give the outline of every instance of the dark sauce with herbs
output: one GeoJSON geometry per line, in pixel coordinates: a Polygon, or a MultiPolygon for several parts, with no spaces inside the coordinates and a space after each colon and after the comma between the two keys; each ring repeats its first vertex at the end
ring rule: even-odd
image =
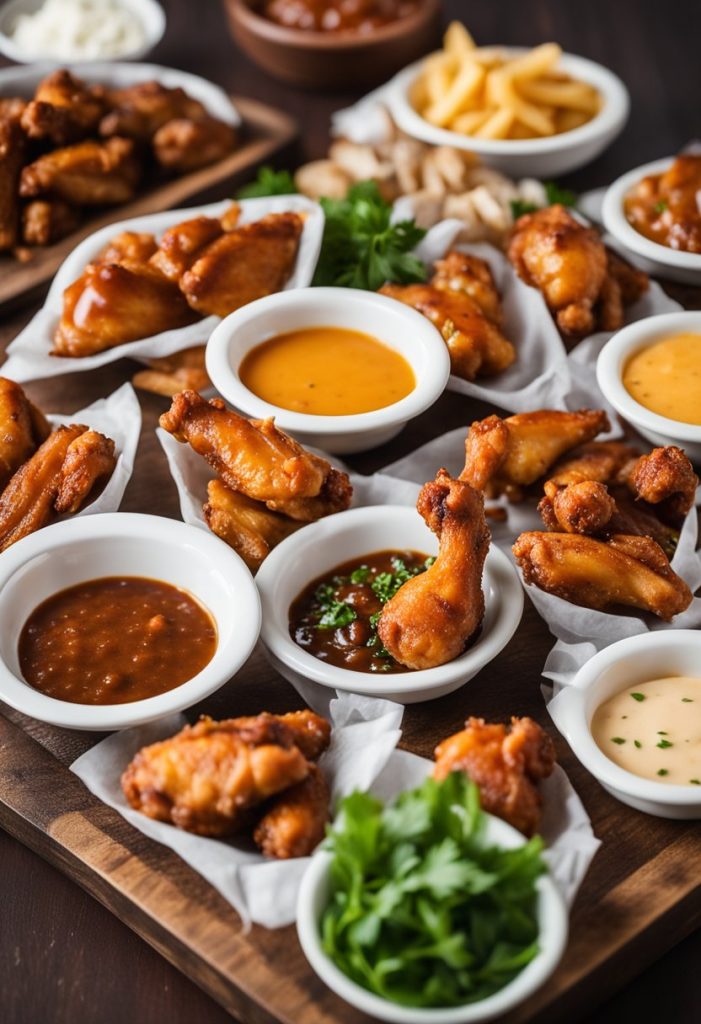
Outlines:
{"type": "Polygon", "coordinates": [[[355,671],[393,673],[411,671],[396,661],[384,648],[377,634],[377,625],[383,606],[406,581],[426,570],[435,559],[417,552],[388,550],[373,553],[344,563],[309,583],[293,602],[289,612],[290,635],[298,645],[317,658],[335,666],[355,671]]]}

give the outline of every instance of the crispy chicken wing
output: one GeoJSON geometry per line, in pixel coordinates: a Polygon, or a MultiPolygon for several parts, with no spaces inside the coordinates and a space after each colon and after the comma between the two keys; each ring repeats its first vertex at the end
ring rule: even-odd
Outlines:
{"type": "Polygon", "coordinates": [[[31,139],[50,140],[54,145],[61,146],[84,139],[95,132],[105,109],[104,88],[97,86],[88,86],[65,69],[56,69],[38,84],[33,100],[26,105],[21,118],[22,126],[31,139]]]}
{"type": "Polygon", "coordinates": [[[211,164],[221,159],[232,151],[236,144],[236,131],[230,124],[209,116],[205,116],[196,120],[189,118],[175,118],[162,125],[156,132],[152,140],[155,157],[161,166],[177,173],[186,173],[211,164]]]}
{"type": "Polygon", "coordinates": [[[484,315],[496,325],[500,327],[503,322],[503,313],[500,297],[489,264],[483,259],[453,249],[442,259],[435,262],[435,271],[430,282],[434,287],[444,291],[453,291],[467,295],[480,309],[484,315]]]}
{"type": "Polygon", "coordinates": [[[675,526],[680,526],[685,516],[693,506],[699,481],[691,463],[683,450],[676,446],[657,447],[649,453],[640,457],[623,472],[624,482],[633,496],[652,506],[663,521],[675,526]]]}
{"type": "Polygon", "coordinates": [[[325,778],[318,766],[311,764],[308,776],[302,781],[272,799],[270,808],[260,820],[254,832],[254,840],[265,856],[283,859],[309,856],[324,838],[326,824],[329,820],[330,802],[330,790],[325,778]]]}
{"type": "Polygon", "coordinates": [[[27,245],[34,245],[45,246],[60,240],[70,234],[78,226],[80,219],[79,212],[69,204],[60,199],[53,199],[41,200],[37,199],[26,204],[22,210],[22,241],[27,245]]]}
{"type": "Polygon", "coordinates": [[[692,595],[686,583],[673,571],[663,550],[652,538],[644,536],[613,535],[607,542],[578,534],[527,532],[518,537],[512,549],[521,568],[526,582],[575,604],[599,610],[607,610],[627,606],[650,612],[667,621],[686,609],[692,601],[692,595]]]}
{"type": "Polygon", "coordinates": [[[50,426],[41,413],[27,398],[20,385],[4,377],[0,377],[0,491],[4,488],[17,469],[27,460],[50,433],[50,426]]]}
{"type": "MultiPolygon", "coordinates": [[[[623,467],[638,456],[638,451],[628,443],[619,441],[594,441],[578,446],[555,464],[550,480],[559,486],[586,480],[607,483],[615,479],[623,467]]],[[[602,429],[608,429],[606,424],[602,429]]]]}
{"type": "Polygon", "coordinates": [[[303,218],[297,213],[287,212],[268,215],[260,219],[229,231],[206,246],[180,280],[180,287],[191,307],[204,315],[217,315],[223,317],[251,301],[279,291],[283,288],[293,271],[303,227],[303,218]]]}
{"type": "Polygon", "coordinates": [[[484,596],[482,590],[482,573],[490,542],[490,534],[484,514],[483,495],[468,484],[451,478],[445,470],[440,470],[435,480],[424,485],[418,498],[417,509],[429,527],[439,538],[439,555],[427,571],[407,581],[383,607],[378,624],[378,634],[387,651],[400,663],[411,669],[426,669],[449,662],[461,654],[480,628],[484,614],[484,596]]]}
{"type": "Polygon", "coordinates": [[[114,441],[100,433],[92,430],[87,430],[69,445],[61,472],[61,477],[54,508],[57,513],[76,513],[91,493],[96,484],[112,475],[117,462],[114,441]]]}
{"type": "Polygon", "coordinates": [[[157,244],[153,235],[145,232],[124,231],[113,237],[110,241],[94,259],[92,263],[101,265],[126,262],[145,264],[157,250],[157,244]]]}
{"type": "Polygon", "coordinates": [[[177,393],[185,389],[202,390],[212,386],[205,368],[205,346],[199,345],[173,353],[167,356],[146,360],[148,369],[137,372],[131,380],[134,387],[171,398],[177,393]]]}
{"type": "Polygon", "coordinates": [[[8,116],[0,116],[0,252],[11,249],[17,244],[20,214],[18,195],[18,188],[26,147],[24,134],[16,118],[8,116]]]}
{"type": "Polygon", "coordinates": [[[263,502],[253,500],[238,492],[232,490],[216,478],[208,483],[208,500],[202,509],[209,528],[241,556],[250,570],[255,573],[272,548],[304,524],[279,513],[270,511],[263,502]]]}
{"type": "Polygon", "coordinates": [[[491,497],[504,493],[512,500],[521,500],[523,489],[542,477],[564,453],[596,436],[600,432],[610,428],[606,414],[599,410],[582,410],[575,412],[552,410],[538,410],[533,412],[517,414],[504,419],[494,415],[473,423],[466,437],[466,462],[460,478],[491,497]]]}
{"type": "Polygon", "coordinates": [[[465,772],[479,787],[481,804],[484,810],[501,818],[528,837],[537,831],[540,822],[542,799],[536,784],[551,774],[555,763],[555,750],[551,738],[533,719],[512,717],[510,725],[488,724],[482,719],[472,717],[467,720],[465,729],[447,738],[436,748],[434,778],[442,780],[455,770],[465,772]]]}
{"type": "Polygon", "coordinates": [[[163,235],[156,251],[152,258],[152,263],[170,280],[177,283],[182,275],[188,270],[208,244],[222,235],[224,230],[220,219],[203,216],[181,222],[166,230],[163,235]]]}
{"type": "Polygon", "coordinates": [[[256,717],[218,722],[203,717],[195,726],[187,726],[176,735],[139,751],[122,775],[122,787],[130,805],[153,819],[170,822],[185,830],[208,836],[233,835],[251,822],[251,810],[267,799],[305,779],[311,770],[311,765],[295,741],[295,732],[281,717],[264,713],[256,717]]]}
{"type": "Polygon", "coordinates": [[[20,195],[25,198],[51,195],[78,206],[111,205],[127,202],[134,196],[141,173],[141,166],[135,154],[133,141],[115,136],[103,142],[90,140],[48,152],[22,169],[20,181],[20,195]]]}
{"type": "Polygon", "coordinates": [[[80,278],[64,290],[62,316],[55,336],[53,354],[59,356],[80,357],[94,354],[119,345],[191,323],[198,318],[186,304],[177,288],[153,267],[137,262],[125,262],[118,264],[88,264],[80,278]]]}
{"type": "Polygon", "coordinates": [[[499,327],[485,314],[477,303],[464,291],[428,284],[413,284],[407,285],[385,284],[379,292],[401,301],[420,312],[436,326],[447,345],[451,360],[451,370],[453,374],[470,381],[482,376],[491,376],[501,372],[513,363],[515,356],[515,348],[503,335],[499,327]]]}
{"type": "Polygon", "coordinates": [[[175,118],[204,118],[208,116],[205,107],[197,100],[191,97],[181,87],[169,88],[153,80],[135,84],[122,89],[112,90],[108,93],[109,110],[102,119],[99,126],[100,133],[104,136],[119,135],[145,142],[151,140],[160,127],[175,118]]]}

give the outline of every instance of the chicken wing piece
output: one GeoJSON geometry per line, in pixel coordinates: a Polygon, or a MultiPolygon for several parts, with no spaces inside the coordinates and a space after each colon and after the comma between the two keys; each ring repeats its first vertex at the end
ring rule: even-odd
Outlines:
{"type": "Polygon", "coordinates": [[[453,291],[467,295],[480,309],[485,316],[497,326],[501,327],[503,323],[503,313],[500,296],[488,263],[480,258],[454,250],[447,253],[445,257],[435,262],[435,270],[430,283],[434,287],[444,291],[453,291]]]}
{"type": "Polygon", "coordinates": [[[14,474],[0,496],[0,551],[4,551],[21,538],[39,529],[47,523],[52,515],[54,502],[61,482],[63,466],[69,445],[88,429],[78,424],[59,428],[52,433],[29,459],[14,474]]]}
{"type": "Polygon", "coordinates": [[[303,523],[269,510],[263,502],[256,501],[230,489],[222,481],[215,479],[208,483],[208,500],[202,509],[209,528],[241,556],[251,572],[255,573],[271,550],[286,537],[301,527],[303,523]]]}
{"type": "Polygon", "coordinates": [[[25,136],[16,118],[0,115],[0,252],[12,249],[17,244],[20,218],[20,209],[18,195],[18,189],[26,148],[25,136]]]}
{"type": "Polygon", "coordinates": [[[641,500],[654,507],[656,512],[663,521],[677,527],[681,526],[683,520],[694,504],[696,491],[700,481],[683,449],[675,446],[657,447],[649,453],[640,457],[628,467],[622,470],[619,476],[636,499],[641,500]]]}
{"type": "Polygon", "coordinates": [[[160,127],[175,118],[200,119],[208,116],[203,104],[191,97],[181,87],[167,88],[157,81],[152,80],[108,92],[109,110],[102,119],[99,126],[100,134],[104,136],[119,135],[145,142],[150,141],[160,127]]]}
{"type": "Polygon", "coordinates": [[[508,368],[515,360],[515,350],[511,342],[506,339],[497,325],[483,313],[479,306],[467,293],[453,289],[421,284],[404,285],[386,284],[380,289],[380,293],[401,301],[420,312],[436,326],[447,345],[450,356],[452,373],[466,380],[473,380],[481,376],[492,376],[508,368]]]}
{"type": "Polygon", "coordinates": [[[613,535],[607,542],[578,534],[527,532],[518,537],[512,549],[521,568],[526,582],[577,605],[600,610],[609,610],[627,606],[650,612],[667,621],[686,609],[692,601],[692,595],[686,583],[673,571],[663,550],[652,538],[643,536],[613,535]]]}
{"type": "Polygon", "coordinates": [[[290,731],[294,742],[309,761],[316,761],[329,747],[331,736],[331,725],[326,719],[310,710],[306,709],[276,716],[290,731]]]}
{"type": "Polygon", "coordinates": [[[29,401],[20,385],[4,377],[0,377],[0,491],[4,488],[14,473],[33,453],[40,443],[44,441],[50,432],[49,424],[35,406],[29,401]]]}
{"type": "Polygon", "coordinates": [[[540,823],[542,799],[536,784],[551,774],[556,760],[553,742],[546,732],[532,719],[512,717],[510,725],[488,724],[482,719],[472,717],[467,720],[465,729],[447,738],[435,750],[434,779],[443,780],[453,771],[462,771],[478,785],[482,809],[502,819],[527,836],[534,835],[540,823]]]}
{"type": "Polygon", "coordinates": [[[20,121],[22,114],[26,108],[27,102],[22,97],[0,97],[0,118],[8,118],[16,121],[20,121]]]}
{"type": "Polygon", "coordinates": [[[562,486],[558,486],[550,480],[544,484],[545,495],[538,505],[538,509],[547,528],[552,531],[593,535],[599,534],[609,526],[616,512],[616,503],[605,484],[591,480],[583,480],[562,486]]]}
{"type": "Polygon", "coordinates": [[[136,388],[171,398],[177,393],[185,389],[203,390],[212,386],[205,368],[205,346],[199,345],[159,358],[146,360],[148,369],[137,372],[132,378],[132,384],[136,388]]]}
{"type": "Polygon", "coordinates": [[[124,231],[112,238],[92,262],[100,265],[126,262],[133,263],[146,263],[157,250],[158,246],[153,235],[145,232],[124,231]]]}
{"type": "Polygon", "coordinates": [[[61,473],[61,477],[57,496],[54,502],[54,508],[57,513],[76,513],[91,493],[96,484],[111,476],[117,463],[114,440],[92,430],[88,430],[69,444],[61,473]]]}
{"type": "Polygon", "coordinates": [[[424,485],[418,498],[417,509],[429,527],[439,538],[439,554],[428,570],[406,582],[384,606],[378,624],[378,634],[385,648],[397,662],[411,669],[427,669],[451,661],[464,651],[481,626],[485,607],[482,585],[482,573],[490,542],[490,534],[484,514],[483,495],[468,484],[451,478],[445,470],[440,470],[435,480],[424,485]]]}
{"type": "Polygon", "coordinates": [[[581,224],[561,205],[557,204],[521,217],[515,222],[508,248],[508,256],[520,277],[528,284],[539,289],[563,332],[572,335],[583,335],[593,332],[595,325],[595,307],[607,277],[607,259],[605,247],[596,231],[581,224]]]}
{"type": "Polygon", "coordinates": [[[191,307],[204,315],[215,315],[223,317],[251,301],[279,291],[283,288],[293,271],[304,223],[303,218],[297,213],[288,212],[268,215],[259,220],[228,231],[205,248],[180,280],[180,287],[191,307]]]}
{"type": "Polygon", "coordinates": [[[80,221],[79,211],[61,199],[38,200],[27,203],[22,210],[22,240],[24,244],[42,246],[49,245],[65,237],[75,230],[80,221]]]}
{"type": "Polygon", "coordinates": [[[48,140],[58,147],[81,140],[94,133],[105,110],[104,88],[97,86],[88,86],[65,69],[57,69],[39,83],[33,100],[27,104],[21,116],[22,127],[31,139],[48,140]]]}
{"type": "Polygon", "coordinates": [[[167,330],[187,325],[197,319],[175,286],[149,265],[124,261],[120,264],[88,264],[80,278],[64,291],[62,316],[55,335],[52,354],[59,356],[80,357],[94,354],[125,343],[158,334],[167,330]]]}
{"type": "MultiPolygon", "coordinates": [[[[577,447],[556,463],[552,471],[551,481],[559,486],[586,480],[608,483],[615,480],[622,469],[638,456],[638,450],[624,441],[593,441],[577,447]]],[[[600,429],[608,429],[608,423],[600,429]]]]}
{"type": "Polygon", "coordinates": [[[234,834],[251,823],[251,809],[278,793],[300,782],[308,776],[311,766],[295,742],[292,731],[279,717],[264,713],[254,718],[219,721],[204,717],[194,726],[187,726],[173,737],[144,748],[138,752],[122,776],[122,788],[131,806],[154,819],[170,822],[183,829],[205,836],[222,836],[234,834]]]}
{"type": "Polygon", "coordinates": [[[252,836],[264,855],[280,859],[309,856],[323,839],[330,814],[330,791],[327,781],[318,766],[312,764],[307,778],[272,799],[270,808],[258,823],[252,836]]]}
{"type": "Polygon", "coordinates": [[[604,411],[587,409],[574,412],[555,410],[542,410],[514,415],[504,419],[494,416],[472,423],[465,441],[466,459],[460,478],[479,490],[484,490],[490,498],[504,493],[515,502],[523,497],[523,489],[538,480],[564,453],[596,436],[599,432],[609,429],[608,419],[604,411]]]}
{"type": "Polygon", "coordinates": [[[77,206],[112,205],[126,202],[133,198],[141,173],[141,165],[134,152],[134,143],[128,139],[115,137],[102,142],[90,140],[48,152],[22,169],[20,181],[20,195],[25,198],[50,195],[77,206]]]}
{"type": "Polygon", "coordinates": [[[235,129],[226,122],[208,116],[200,119],[175,118],[167,122],[158,129],[152,140],[156,159],[161,166],[177,173],[186,173],[216,162],[232,152],[235,147],[237,138],[235,129]]]}
{"type": "Polygon", "coordinates": [[[177,283],[182,275],[188,270],[208,244],[222,235],[224,230],[220,219],[200,216],[177,224],[165,231],[151,262],[170,280],[177,283]]]}

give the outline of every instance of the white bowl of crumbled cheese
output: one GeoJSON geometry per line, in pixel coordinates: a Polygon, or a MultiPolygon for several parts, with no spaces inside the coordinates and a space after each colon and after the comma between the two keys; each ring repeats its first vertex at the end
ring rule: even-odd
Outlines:
{"type": "Polygon", "coordinates": [[[151,50],[161,39],[165,30],[166,20],[164,10],[156,0],[10,0],[0,8],[0,53],[18,63],[30,63],[36,61],[69,61],[73,63],[82,61],[138,59],[151,50]]]}

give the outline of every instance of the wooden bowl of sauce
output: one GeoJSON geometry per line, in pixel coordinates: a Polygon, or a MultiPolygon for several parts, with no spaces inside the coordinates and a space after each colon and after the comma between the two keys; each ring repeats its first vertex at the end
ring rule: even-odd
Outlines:
{"type": "Polygon", "coordinates": [[[341,4],[338,0],[223,0],[233,38],[249,57],[271,75],[301,87],[310,89],[333,88],[350,90],[379,83],[433,48],[439,37],[441,0],[357,0],[341,4]]]}

